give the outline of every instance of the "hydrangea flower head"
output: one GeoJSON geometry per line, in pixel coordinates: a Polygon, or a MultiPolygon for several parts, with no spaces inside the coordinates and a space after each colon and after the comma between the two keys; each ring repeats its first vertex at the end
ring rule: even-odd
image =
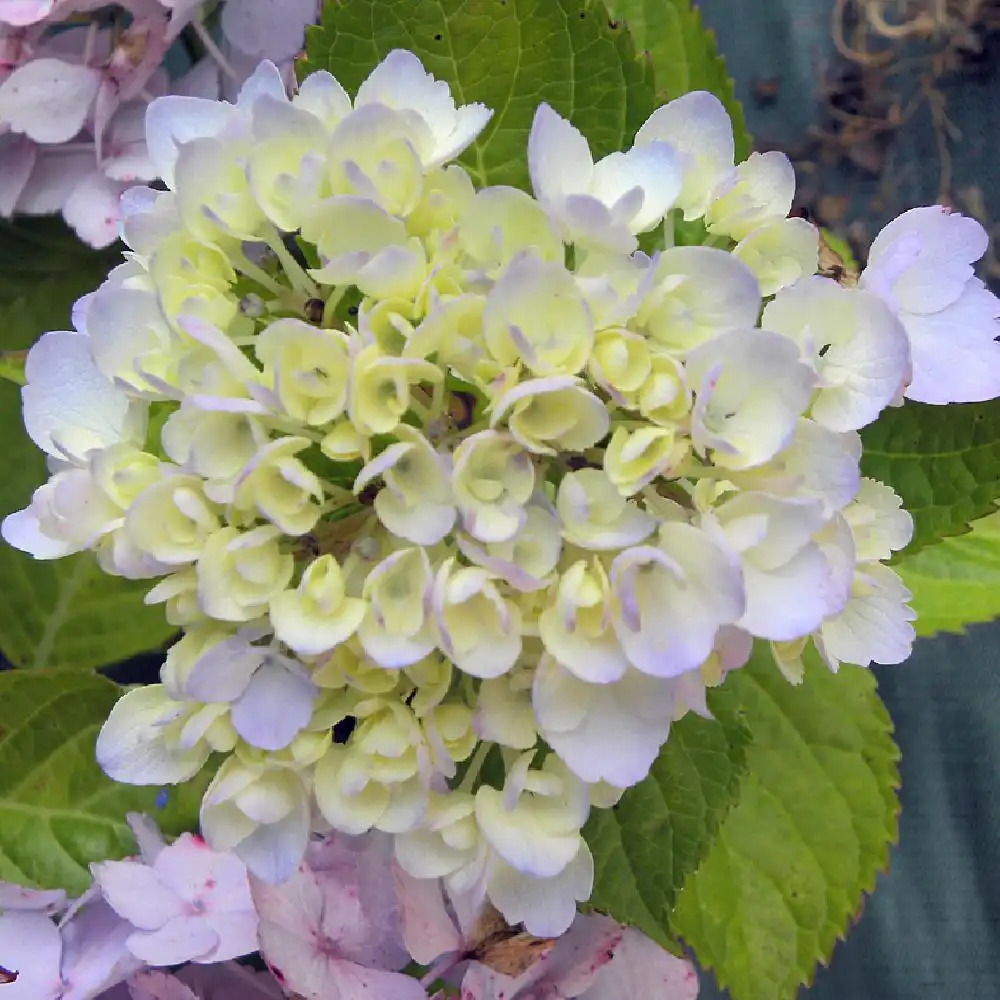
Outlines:
{"type": "MultiPolygon", "coordinates": [[[[793,181],[784,156],[766,153],[734,166],[731,125],[710,95],[688,95],[654,113],[631,149],[594,162],[584,137],[548,106],[538,109],[527,152],[534,193],[475,185],[457,159],[489,123],[489,109],[457,102],[408,52],[391,52],[351,99],[331,74],[314,73],[290,99],[274,66],[262,63],[232,104],[167,96],[149,107],[146,141],[168,190],[132,189],[123,200],[128,257],[74,312],[75,330],[47,333],[29,356],[23,410],[30,435],[51,458],[52,477],[2,527],[6,540],[42,559],[91,549],[107,572],[151,581],[148,599],[183,631],[154,685],[125,694],[98,739],[98,760],[113,778],[142,785],[183,781],[223,754],[202,806],[202,830],[212,849],[235,852],[252,873],[276,942],[286,921],[279,885],[293,878],[322,922],[322,873],[301,863],[314,831],[385,836],[405,877],[439,880],[461,907],[495,906],[508,921],[546,938],[564,933],[593,889],[593,858],[580,832],[593,808],[606,808],[646,776],[677,718],[690,710],[709,716],[705,692],[747,661],[754,638],[773,643],[777,664],[794,681],[803,644],[813,640],[829,664],[902,661],[914,640],[908,592],[884,560],[907,543],[913,525],[890,489],[860,477],[858,431],[921,378],[928,344],[948,358],[950,319],[971,294],[978,323],[995,305],[967,268],[980,247],[952,217],[962,263],[930,273],[929,222],[889,228],[861,285],[850,289],[816,275],[819,233],[788,215],[793,181]],[[713,246],[673,246],[674,221],[703,219],[713,246]],[[665,250],[636,250],[640,235],[662,230],[665,250]]],[[[153,947],[189,890],[152,867],[162,905],[134,943],[153,947]]],[[[214,926],[207,894],[198,945],[235,955],[233,924],[214,926]]],[[[570,995],[609,996],[633,973],[620,961],[570,995]]],[[[493,995],[485,979],[469,995],[493,995]]]]}

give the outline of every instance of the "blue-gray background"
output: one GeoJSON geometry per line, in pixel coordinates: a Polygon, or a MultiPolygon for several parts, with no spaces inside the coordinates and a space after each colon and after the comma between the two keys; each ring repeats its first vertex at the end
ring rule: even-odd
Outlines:
{"type": "MultiPolygon", "coordinates": [[[[967,634],[919,641],[911,659],[902,666],[876,669],[880,692],[894,718],[903,755],[900,843],[863,916],[802,1000],[908,1000],[927,997],[955,1000],[1000,998],[1000,625],[971,627],[967,634]]],[[[797,143],[820,118],[820,74],[836,64],[828,30],[833,0],[699,0],[706,22],[715,29],[759,147],[797,143]],[[760,108],[753,98],[754,85],[769,77],[778,77],[778,97],[772,105],[760,108]]],[[[874,233],[886,219],[909,205],[934,202],[938,191],[938,160],[928,119],[922,112],[897,138],[892,160],[894,196],[882,204],[869,204],[881,180],[845,167],[831,181],[832,189],[853,195],[846,221],[857,213],[874,233]]],[[[958,79],[946,87],[950,117],[962,134],[953,147],[955,188],[978,184],[995,214],[1000,214],[995,181],[1000,154],[996,137],[1000,74],[991,67],[973,77],[958,79]]],[[[702,996],[712,1000],[720,996],[706,975],[702,996]]]]}

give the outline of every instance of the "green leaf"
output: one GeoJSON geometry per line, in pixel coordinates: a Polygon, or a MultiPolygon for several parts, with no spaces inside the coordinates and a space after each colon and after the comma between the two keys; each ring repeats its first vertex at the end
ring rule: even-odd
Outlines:
{"type": "Polygon", "coordinates": [[[687,876],[697,868],[719,828],[719,824],[736,799],[749,735],[741,720],[736,701],[727,689],[711,692],[710,704],[717,721],[706,720],[690,713],[672,727],[670,737],[646,780],[628,791],[613,809],[594,810],[583,832],[595,858],[595,888],[588,905],[612,915],[616,920],[637,926],[664,945],[670,945],[669,916],[687,876]]]}
{"type": "Polygon", "coordinates": [[[26,379],[24,373],[27,351],[0,351],[0,377],[19,386],[26,384],[26,379]]]}
{"type": "MultiPolygon", "coordinates": [[[[123,580],[102,574],[90,553],[50,562],[40,562],[0,541],[0,577],[4,582],[4,599],[0,604],[0,652],[14,666],[96,668],[163,645],[172,633],[160,607],[146,607],[141,601],[150,584],[123,580]]],[[[97,285],[107,268],[107,257],[58,236],[59,230],[44,224],[37,233],[24,221],[15,227],[3,223],[0,233],[0,351],[24,351],[47,329],[71,329],[69,310],[74,300],[97,285]],[[49,267],[43,267],[42,258],[51,250],[49,267]]],[[[47,479],[44,457],[23,431],[19,390],[12,384],[0,382],[0,425],[4,430],[4,473],[0,480],[0,517],[29,504],[33,491],[47,479]]]]}
{"type": "Polygon", "coordinates": [[[614,16],[624,19],[637,49],[651,60],[655,76],[657,105],[694,90],[706,90],[716,95],[725,106],[733,122],[737,162],[749,156],[752,143],[746,125],[743,109],[734,92],[734,83],[727,70],[725,61],[718,53],[714,32],[704,27],[700,12],[690,0],[611,0],[609,6],[614,16]]]}
{"type": "Polygon", "coordinates": [[[735,1000],[792,1000],[801,984],[811,982],[817,962],[826,962],[888,860],[889,847],[897,835],[898,750],[891,738],[891,720],[875,692],[874,675],[860,668],[845,666],[834,676],[812,654],[802,686],[790,686],[772,663],[766,645],[760,643],[749,665],[727,677],[725,685],[739,701],[752,736],[738,804],[729,813],[704,863],[682,889],[672,927],[735,1000]]]}
{"type": "Polygon", "coordinates": [[[167,834],[196,827],[198,802],[208,779],[207,775],[170,792],[167,808],[155,810],[157,790],[116,784],[104,775],[93,758],[96,735],[121,692],[117,686],[100,676],[71,670],[25,671],[0,671],[0,868],[0,879],[27,885],[64,888],[79,894],[91,884],[87,864],[108,858],[120,858],[136,849],[124,818],[128,811],[148,811],[167,834]]]}
{"type": "Polygon", "coordinates": [[[861,462],[863,474],[888,484],[903,498],[903,505],[915,518],[915,535],[903,554],[912,554],[944,537],[965,533],[970,522],[996,510],[995,500],[1000,494],[1000,399],[984,403],[935,406],[907,401],[902,407],[885,409],[878,419],[862,431],[864,450],[861,462]]]}
{"type": "Polygon", "coordinates": [[[146,607],[141,600],[151,584],[123,580],[103,573],[91,553],[84,553],[53,562],[40,562],[3,544],[0,548],[0,576],[4,581],[4,598],[0,605],[0,652],[14,667],[97,669],[142,653],[165,647],[175,630],[165,622],[162,606],[146,607]]]}
{"type": "Polygon", "coordinates": [[[913,594],[912,604],[918,615],[915,625],[918,636],[930,636],[940,632],[961,632],[970,624],[987,622],[1000,617],[1000,512],[972,522],[969,533],[944,539],[940,543],[904,558],[894,567],[913,594]]]}
{"type": "Polygon", "coordinates": [[[389,50],[402,47],[416,54],[430,73],[448,82],[458,103],[482,102],[494,110],[493,119],[461,160],[479,184],[503,184],[528,189],[527,138],[537,105],[544,100],[569,119],[589,138],[595,158],[629,146],[638,128],[656,106],[650,63],[638,60],[626,30],[610,22],[603,3],[574,0],[327,0],[320,25],[307,30],[307,58],[299,75],[323,69],[330,71],[352,93],[389,50]]]}
{"type": "Polygon", "coordinates": [[[114,248],[96,251],[86,246],[56,217],[22,218],[12,221],[0,220],[0,314],[15,314],[20,331],[27,334],[28,340],[15,345],[7,342],[9,334],[0,332],[6,348],[27,347],[46,329],[70,329],[70,310],[75,300],[96,287],[113,267],[122,262],[120,253],[114,248]]]}

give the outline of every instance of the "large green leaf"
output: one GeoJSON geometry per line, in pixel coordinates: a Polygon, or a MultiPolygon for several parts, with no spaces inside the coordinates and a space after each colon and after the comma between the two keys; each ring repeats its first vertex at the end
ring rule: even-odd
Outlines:
{"type": "Polygon", "coordinates": [[[116,784],[102,773],[93,757],[96,735],[121,691],[118,687],[100,676],[72,670],[0,671],[0,868],[0,880],[80,892],[89,885],[88,863],[107,858],[117,858],[134,851],[135,845],[124,819],[128,811],[144,811],[152,814],[165,832],[176,833],[196,827],[198,799],[204,788],[205,778],[171,790],[165,809],[155,810],[157,790],[116,784]]]}
{"type": "MultiPolygon", "coordinates": [[[[0,605],[0,653],[15,666],[96,668],[163,645],[172,633],[160,608],[143,606],[142,597],[149,586],[113,578],[100,572],[92,555],[86,554],[52,562],[39,562],[0,541],[0,577],[4,582],[4,598],[0,605]]],[[[43,219],[0,227],[0,351],[23,351],[48,329],[71,329],[69,311],[74,300],[96,286],[107,269],[108,257],[82,247],[43,219]]],[[[28,505],[33,490],[47,479],[44,457],[22,430],[20,395],[16,386],[4,382],[0,386],[0,422],[4,435],[4,466],[0,484],[0,517],[28,505]]]]}
{"type": "Polygon", "coordinates": [[[861,463],[864,474],[891,485],[903,500],[903,506],[915,516],[915,536],[905,551],[906,556],[947,536],[965,533],[970,522],[995,510],[1000,490],[1000,400],[983,403],[934,406],[907,401],[903,407],[885,409],[877,421],[862,431],[864,450],[861,463]]]}
{"type": "Polygon", "coordinates": [[[95,287],[113,266],[122,262],[117,248],[96,251],[86,246],[56,217],[0,220],[0,307],[20,300],[20,326],[36,331],[32,339],[56,322],[67,328],[70,309],[76,298],[95,287]]]}
{"type": "Polygon", "coordinates": [[[913,606],[917,613],[916,628],[919,636],[930,636],[940,632],[963,632],[966,625],[991,621],[1000,616],[1000,513],[995,513],[973,522],[968,533],[946,539],[913,555],[905,557],[894,567],[913,594],[913,606]]]}
{"type": "Polygon", "coordinates": [[[787,1000],[796,996],[800,984],[811,981],[817,962],[826,962],[885,865],[897,832],[898,750],[891,738],[891,720],[875,692],[874,676],[861,668],[845,667],[835,676],[811,656],[803,685],[791,687],[770,661],[768,648],[761,644],[747,667],[729,676],[725,684],[740,702],[753,738],[747,752],[747,772],[741,780],[738,804],[729,812],[703,864],[681,892],[672,927],[736,1000],[787,1000]]]}
{"type": "Polygon", "coordinates": [[[658,104],[694,90],[707,90],[720,97],[733,122],[737,161],[746,158],[752,148],[742,107],[735,95],[733,79],[728,74],[724,60],[718,53],[714,32],[704,28],[700,12],[690,0],[610,0],[609,6],[615,16],[624,19],[637,49],[643,54],[648,54],[653,66],[658,104]]]}
{"type": "Polygon", "coordinates": [[[695,870],[710,846],[723,818],[736,799],[749,736],[732,693],[722,689],[712,693],[711,706],[717,720],[711,721],[689,714],[672,727],[669,739],[646,780],[628,791],[613,809],[594,810],[584,832],[595,859],[595,886],[589,905],[639,928],[655,939],[669,945],[668,918],[687,876],[695,870]]]}
{"type": "Polygon", "coordinates": [[[503,184],[528,188],[526,140],[537,105],[544,100],[569,119],[589,138],[595,157],[629,147],[635,132],[656,105],[651,65],[639,59],[625,30],[611,22],[602,3],[572,0],[326,0],[321,24],[307,30],[307,59],[301,68],[302,76],[321,68],[331,71],[349,91],[354,91],[375,65],[393,48],[413,51],[431,73],[449,83],[458,103],[482,102],[494,110],[493,120],[461,159],[479,184],[503,184]]]}

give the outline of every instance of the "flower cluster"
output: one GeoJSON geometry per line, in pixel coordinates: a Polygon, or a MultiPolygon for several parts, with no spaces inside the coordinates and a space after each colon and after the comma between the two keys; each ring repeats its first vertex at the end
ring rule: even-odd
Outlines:
{"type": "MultiPolygon", "coordinates": [[[[335,835],[314,838],[294,875],[277,887],[252,878],[235,854],[211,850],[202,839],[187,833],[168,845],[150,818],[131,813],[127,818],[141,850],[135,858],[92,864],[93,885],[76,901],[61,891],[35,890],[0,882],[0,961],[8,1000],[278,1000],[290,994],[309,1000],[368,1000],[428,1000],[427,986],[440,982],[460,989],[466,1000],[549,998],[591,1000],[695,1000],[698,982],[692,964],[665,952],[645,936],[602,915],[580,916],[560,939],[543,941],[507,927],[490,907],[446,909],[447,892],[438,881],[412,879],[394,863],[392,839],[382,832],[354,838],[335,835]],[[258,951],[271,973],[259,973],[234,960],[258,951]],[[422,980],[411,974],[413,961],[428,969],[422,980]]],[[[445,1000],[446,991],[433,992],[432,1000],[445,1000]]]]}
{"type": "MultiPolygon", "coordinates": [[[[90,1000],[142,971],[147,964],[168,965],[191,961],[200,965],[224,963],[257,950],[259,920],[252,899],[246,870],[237,857],[210,850],[202,839],[187,833],[168,846],[149,818],[130,813],[128,820],[140,847],[140,856],[123,861],[107,861],[92,866],[95,879],[90,889],[74,901],[62,890],[34,890],[0,882],[0,961],[17,976],[4,990],[10,1000],[90,1000]]],[[[277,988],[268,995],[279,996],[277,988]]]]}
{"type": "Polygon", "coordinates": [[[114,7],[87,0],[0,0],[0,217],[61,213],[83,241],[99,248],[118,238],[120,193],[137,181],[151,181],[157,177],[144,142],[144,117],[149,101],[168,92],[214,99],[248,77],[263,56],[283,65],[289,76],[292,58],[302,46],[305,25],[317,19],[318,0],[227,0],[221,13],[222,50],[202,25],[202,4],[196,0],[122,0],[114,7]],[[166,56],[186,29],[205,53],[184,76],[171,82],[165,69],[166,56]]]}
{"type": "Polygon", "coordinates": [[[910,211],[882,232],[859,288],[818,276],[818,231],[789,213],[794,181],[787,159],[771,152],[734,164],[731,122],[714,96],[694,92],[655,111],[628,150],[594,161],[584,136],[545,104],[537,110],[527,150],[533,192],[476,185],[457,158],[489,123],[488,108],[457,104],[411,53],[391,52],[351,98],[329,73],[313,73],[290,100],[275,67],[262,63],[233,104],[166,96],[147,115],[147,148],[168,190],[131,189],[123,198],[128,259],[75,308],[75,332],[48,332],[29,354],[23,406],[28,433],[51,457],[52,478],[2,528],[7,541],[44,559],[90,548],[110,574],[159,580],[148,595],[185,634],[168,652],[159,684],[130,691],[115,707],[98,741],[99,763],[117,780],[154,785],[189,780],[215,752],[225,756],[202,801],[201,828],[212,847],[235,851],[258,878],[277,884],[297,871],[312,829],[393,834],[397,862],[415,879],[441,879],[456,898],[490,901],[508,921],[544,937],[564,932],[593,888],[593,860],[581,832],[591,809],[608,807],[647,774],[677,718],[690,710],[709,716],[704,692],[746,661],[754,638],[770,642],[785,675],[799,680],[803,646],[812,640],[830,665],[901,662],[914,639],[907,591],[885,561],[910,538],[911,520],[890,488],[859,475],[860,429],[905,394],[931,401],[979,399],[1000,393],[995,300],[971,274],[985,247],[978,224],[937,207],[910,211]]]}

